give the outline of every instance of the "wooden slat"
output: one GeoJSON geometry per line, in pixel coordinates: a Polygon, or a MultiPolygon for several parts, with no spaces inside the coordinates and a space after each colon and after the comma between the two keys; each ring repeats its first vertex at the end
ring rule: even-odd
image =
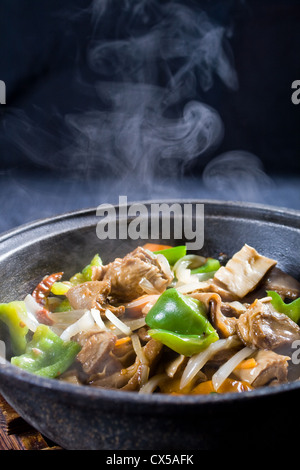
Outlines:
{"type": "Polygon", "coordinates": [[[49,441],[22,419],[14,409],[8,404],[4,398],[0,394],[0,450],[62,450],[60,447],[49,441]]]}

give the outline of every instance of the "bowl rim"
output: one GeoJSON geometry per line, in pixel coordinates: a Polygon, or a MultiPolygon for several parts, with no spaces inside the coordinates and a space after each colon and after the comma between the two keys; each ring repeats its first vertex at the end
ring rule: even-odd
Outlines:
{"type": "MultiPolygon", "coordinates": [[[[143,204],[148,205],[158,203],[167,203],[171,204],[176,203],[188,203],[197,204],[197,203],[206,205],[226,208],[228,210],[241,209],[249,211],[257,210],[256,219],[259,212],[261,216],[264,214],[271,214],[287,221],[291,218],[293,219],[297,218],[300,222],[300,210],[292,209],[282,206],[278,206],[267,204],[238,201],[229,201],[214,199],[181,198],[179,199],[151,199],[147,200],[130,201],[126,204],[110,204],[115,207],[121,207],[136,204],[143,204]]],[[[97,207],[96,206],[66,212],[30,221],[0,233],[0,243],[22,233],[45,225],[63,221],[69,219],[80,216],[84,217],[96,215],[97,207]]]]}
{"type": "MultiPolygon", "coordinates": [[[[144,394],[133,391],[118,390],[73,384],[59,380],[46,378],[30,373],[15,366],[6,361],[4,365],[0,363],[0,375],[17,381],[21,383],[59,392],[70,395],[79,402],[83,397],[95,400],[101,399],[113,403],[117,402],[124,405],[138,404],[151,406],[152,413],[156,409],[155,405],[161,405],[178,409],[182,407],[200,405],[200,406],[213,405],[244,401],[252,401],[260,398],[289,393],[300,388],[300,381],[296,381],[277,385],[273,387],[263,387],[253,390],[240,393],[236,392],[221,394],[214,393],[207,395],[172,395],[160,393],[144,394]]],[[[169,204],[176,203],[202,203],[212,207],[226,209],[230,211],[239,209],[248,212],[244,216],[245,218],[252,211],[252,218],[266,220],[266,215],[272,223],[272,218],[277,217],[277,224],[290,226],[300,229],[300,211],[283,207],[248,202],[228,201],[209,199],[182,199],[150,200],[137,201],[144,204],[168,202],[169,204]]],[[[97,207],[81,209],[34,220],[4,232],[0,236],[0,242],[7,241],[25,232],[31,231],[40,227],[74,218],[95,216],[97,207]]],[[[136,203],[135,201],[128,201],[126,206],[136,203]]],[[[116,208],[119,204],[111,204],[116,208]]]]}

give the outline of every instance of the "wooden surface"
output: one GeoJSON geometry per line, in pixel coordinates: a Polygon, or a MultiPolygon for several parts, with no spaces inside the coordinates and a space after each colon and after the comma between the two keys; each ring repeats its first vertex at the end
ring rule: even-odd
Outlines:
{"type": "Polygon", "coordinates": [[[0,394],[0,450],[62,450],[61,448],[50,441],[24,421],[8,403],[4,399],[0,394]]]}

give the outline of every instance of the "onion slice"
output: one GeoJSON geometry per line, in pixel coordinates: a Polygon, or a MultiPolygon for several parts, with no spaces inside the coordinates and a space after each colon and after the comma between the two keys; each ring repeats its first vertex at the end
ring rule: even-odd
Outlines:
{"type": "Polygon", "coordinates": [[[133,331],[134,331],[146,325],[145,317],[141,317],[143,318],[139,318],[130,320],[126,320],[126,326],[127,326],[133,331]]]}
{"type": "Polygon", "coordinates": [[[192,283],[175,285],[176,290],[181,293],[184,294],[192,293],[192,292],[196,291],[202,287],[203,287],[200,282],[190,282],[192,283]]]}
{"type": "Polygon", "coordinates": [[[140,387],[143,387],[148,382],[150,370],[149,366],[145,364],[141,364],[139,367],[140,371],[140,387]]]}
{"type": "Polygon", "coordinates": [[[242,361],[253,353],[255,350],[249,347],[245,347],[239,351],[235,354],[215,372],[212,378],[212,384],[216,392],[226,379],[240,363],[242,361]]]}
{"type": "Polygon", "coordinates": [[[160,264],[161,269],[165,275],[171,279],[173,279],[174,275],[170,267],[170,265],[168,261],[165,256],[161,254],[158,254],[156,255],[159,266],[160,264]]]}
{"type": "Polygon", "coordinates": [[[149,379],[147,383],[140,388],[139,393],[144,394],[150,394],[154,392],[157,387],[161,382],[167,378],[166,374],[157,374],[149,379]]]}
{"type": "Polygon", "coordinates": [[[28,294],[25,298],[24,301],[27,312],[27,316],[26,318],[22,318],[22,320],[26,325],[32,332],[35,332],[39,324],[40,324],[36,317],[36,313],[40,311],[42,307],[38,304],[32,296],[32,295],[28,294]]]}
{"type": "Polygon", "coordinates": [[[137,333],[133,333],[131,337],[132,345],[137,357],[141,363],[141,364],[148,365],[148,361],[144,353],[141,345],[140,340],[137,333]]]}
{"type": "Polygon", "coordinates": [[[148,294],[152,295],[159,294],[158,290],[157,290],[149,280],[144,277],[140,280],[139,284],[142,289],[148,294]]]}
{"type": "Polygon", "coordinates": [[[82,331],[87,331],[94,327],[95,323],[94,319],[91,314],[90,310],[87,310],[77,321],[65,329],[61,335],[59,337],[65,341],[69,341],[73,336],[82,331]]]}
{"type": "Polygon", "coordinates": [[[150,295],[144,295],[128,303],[124,304],[126,309],[129,309],[138,307],[146,304],[147,303],[151,302],[155,303],[159,296],[160,295],[154,294],[150,295]]]}
{"type": "Polygon", "coordinates": [[[224,349],[230,348],[234,345],[239,343],[238,337],[234,335],[224,339],[220,339],[215,342],[211,344],[203,351],[197,354],[192,356],[189,360],[183,372],[181,379],[180,385],[180,389],[184,388],[195,376],[214,355],[218,352],[224,349]]]}
{"type": "Polygon", "coordinates": [[[130,327],[128,326],[118,318],[108,309],[105,310],[105,315],[109,321],[115,325],[119,330],[127,336],[130,336],[132,333],[132,331],[130,327]]]}
{"type": "Polygon", "coordinates": [[[101,317],[100,312],[97,308],[92,308],[91,310],[91,314],[95,322],[101,330],[105,330],[107,329],[104,322],[101,317]]]}

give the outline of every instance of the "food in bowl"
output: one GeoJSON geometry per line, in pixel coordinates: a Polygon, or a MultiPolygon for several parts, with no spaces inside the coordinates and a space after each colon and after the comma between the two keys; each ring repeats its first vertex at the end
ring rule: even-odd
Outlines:
{"type": "Polygon", "coordinates": [[[181,395],[238,392],[249,392],[260,387],[266,387],[299,379],[300,371],[292,359],[300,334],[300,283],[277,267],[277,261],[258,253],[256,249],[246,244],[230,258],[221,253],[217,259],[188,253],[185,246],[170,246],[148,243],[104,265],[98,253],[84,269],[65,280],[63,272],[47,274],[24,300],[0,304],[1,340],[5,341],[8,360],[14,365],[37,375],[80,385],[145,393],[160,393],[181,395]]]}

